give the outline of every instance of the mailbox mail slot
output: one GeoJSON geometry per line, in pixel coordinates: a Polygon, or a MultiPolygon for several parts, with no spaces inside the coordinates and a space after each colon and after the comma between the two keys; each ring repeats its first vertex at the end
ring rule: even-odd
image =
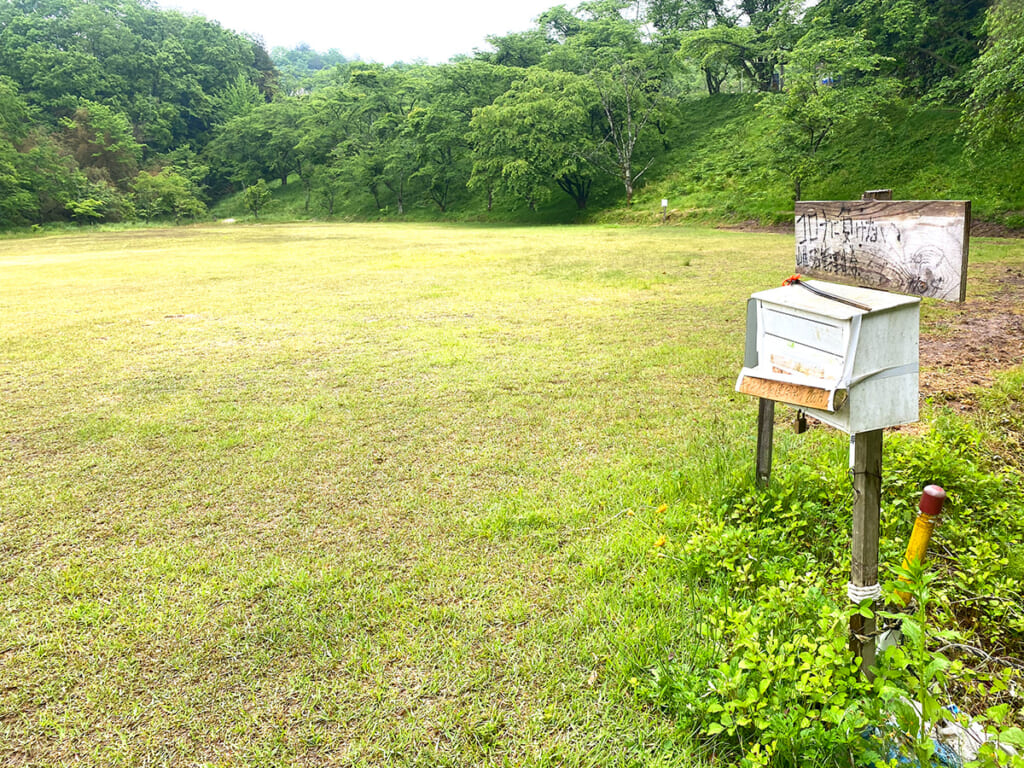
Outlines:
{"type": "Polygon", "coordinates": [[[753,294],[748,303],[745,363],[736,385],[737,391],[799,406],[823,422],[851,434],[914,422],[918,419],[918,384],[919,298],[817,281],[806,283],[835,296],[870,308],[863,309],[815,294],[800,285],[790,285],[753,294]]]}

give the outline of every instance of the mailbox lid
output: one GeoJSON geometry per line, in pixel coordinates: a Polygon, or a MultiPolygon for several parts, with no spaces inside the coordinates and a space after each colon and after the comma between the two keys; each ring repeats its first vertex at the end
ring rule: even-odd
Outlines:
{"type": "Polygon", "coordinates": [[[801,281],[836,296],[868,306],[868,311],[820,296],[796,284],[770,289],[753,294],[751,298],[768,305],[799,310],[835,320],[848,320],[856,316],[920,303],[920,298],[884,292],[872,289],[844,285],[815,280],[801,281]]]}

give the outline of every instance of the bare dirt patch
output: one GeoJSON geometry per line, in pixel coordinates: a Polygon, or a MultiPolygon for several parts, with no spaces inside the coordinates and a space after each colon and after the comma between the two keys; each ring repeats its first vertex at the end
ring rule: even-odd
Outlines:
{"type": "Polygon", "coordinates": [[[794,224],[790,223],[772,225],[763,223],[752,219],[732,224],[721,224],[714,228],[727,231],[732,231],[754,233],[766,233],[792,235],[794,232],[794,224]]]}
{"type": "Polygon", "coordinates": [[[971,227],[971,237],[994,237],[1015,239],[1024,238],[1024,229],[1016,228],[1012,228],[998,223],[981,221],[973,221],[971,227]]]}
{"type": "Polygon", "coordinates": [[[961,410],[971,410],[975,404],[971,391],[979,387],[991,385],[997,373],[1024,363],[1024,268],[988,264],[975,268],[984,273],[984,281],[998,287],[993,293],[979,298],[970,298],[962,304],[944,305],[943,309],[922,322],[920,346],[921,384],[922,395],[940,399],[961,410]]]}

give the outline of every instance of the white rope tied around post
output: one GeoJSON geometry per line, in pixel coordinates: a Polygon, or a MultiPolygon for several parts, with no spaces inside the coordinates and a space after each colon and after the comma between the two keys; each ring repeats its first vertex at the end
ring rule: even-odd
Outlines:
{"type": "Polygon", "coordinates": [[[870,600],[874,601],[880,599],[882,595],[881,585],[877,583],[872,585],[861,586],[857,586],[850,582],[847,586],[847,592],[849,600],[853,603],[858,605],[865,600],[870,600]]]}

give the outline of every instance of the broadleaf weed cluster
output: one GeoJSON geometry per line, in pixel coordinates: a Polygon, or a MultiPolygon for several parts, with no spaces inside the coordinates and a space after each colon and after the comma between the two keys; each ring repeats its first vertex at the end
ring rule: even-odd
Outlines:
{"type": "MultiPolygon", "coordinates": [[[[851,487],[847,471],[821,443],[809,443],[803,461],[778,464],[767,489],[741,482],[719,498],[691,501],[685,513],[676,516],[665,547],[659,548],[654,563],[686,587],[692,631],[660,661],[634,678],[637,695],[678,718],[684,730],[698,735],[710,764],[747,766],[886,765],[896,744],[904,758],[932,765],[936,748],[927,732],[938,719],[973,718],[1011,743],[1024,721],[1024,604],[1021,574],[1009,566],[1024,537],[1024,482],[1018,470],[992,465],[983,433],[959,415],[939,414],[925,435],[889,434],[885,442],[880,578],[904,576],[916,598],[906,610],[893,605],[879,617],[903,623],[904,642],[879,657],[877,680],[867,682],[848,648],[849,617],[854,610],[869,613],[868,605],[850,606],[844,590],[849,574],[851,487]],[[947,506],[931,545],[928,567],[904,570],[899,565],[924,484],[942,484],[948,492],[947,506]]],[[[987,746],[976,765],[1010,765],[1014,759],[987,746]]],[[[887,600],[894,601],[895,585],[887,586],[887,600]]]]}

